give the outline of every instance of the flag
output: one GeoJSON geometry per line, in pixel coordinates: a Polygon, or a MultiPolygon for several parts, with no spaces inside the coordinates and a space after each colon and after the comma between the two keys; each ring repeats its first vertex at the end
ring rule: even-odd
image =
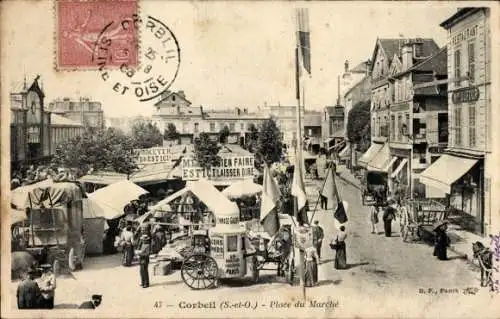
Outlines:
{"type": "Polygon", "coordinates": [[[272,177],[269,169],[266,163],[264,169],[263,184],[263,188],[261,198],[261,205],[260,222],[263,226],[264,230],[271,236],[277,233],[280,227],[279,218],[278,213],[276,208],[278,202],[280,198],[280,192],[278,187],[274,181],[272,177]]]}
{"type": "Polygon", "coordinates": [[[305,70],[311,75],[311,60],[310,43],[309,20],[308,13],[308,9],[301,8],[296,9],[297,29],[297,45],[300,49],[300,53],[302,57],[302,63],[305,70]]]}
{"type": "Polygon", "coordinates": [[[327,174],[324,186],[321,192],[321,195],[327,198],[327,209],[332,209],[334,212],[334,218],[341,224],[347,223],[347,219],[346,208],[339,196],[338,191],[333,172],[333,168],[329,168],[327,174]]]}
{"type": "Polygon", "coordinates": [[[300,225],[307,223],[308,225],[307,214],[307,208],[306,206],[307,200],[303,178],[303,162],[300,150],[297,150],[295,159],[295,163],[294,172],[291,190],[291,194],[296,197],[297,201],[298,218],[297,218],[300,225]]]}

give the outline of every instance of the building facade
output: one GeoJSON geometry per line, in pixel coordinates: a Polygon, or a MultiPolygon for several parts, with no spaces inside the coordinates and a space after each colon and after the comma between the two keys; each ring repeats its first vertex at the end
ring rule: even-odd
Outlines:
{"type": "Polygon", "coordinates": [[[100,129],[105,127],[104,113],[101,102],[92,101],[88,98],[81,98],[77,101],[74,101],[66,97],[66,98],[54,100],[49,105],[48,110],[52,113],[65,117],[75,122],[79,122],[85,126],[100,129]]]}
{"type": "Polygon", "coordinates": [[[491,179],[496,166],[492,159],[492,132],[493,120],[491,116],[491,48],[490,10],[486,8],[462,8],[440,25],[448,31],[448,72],[449,142],[444,154],[421,174],[421,181],[428,186],[441,191],[449,200],[450,204],[463,218],[462,226],[478,234],[491,234],[492,213],[491,208],[492,195],[491,190],[491,179]]]}

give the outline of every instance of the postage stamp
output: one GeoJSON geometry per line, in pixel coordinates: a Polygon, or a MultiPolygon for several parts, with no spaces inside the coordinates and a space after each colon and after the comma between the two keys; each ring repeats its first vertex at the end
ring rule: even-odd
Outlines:
{"type": "Polygon", "coordinates": [[[111,0],[89,1],[63,0],[56,2],[56,69],[95,69],[94,55],[96,43],[99,38],[105,37],[112,40],[112,46],[108,47],[112,55],[107,67],[116,68],[125,63],[131,66],[137,65],[138,58],[137,29],[123,29],[120,24],[112,22],[120,21],[137,13],[138,9],[137,0],[111,0]],[[105,27],[112,24],[113,28],[105,27]]]}

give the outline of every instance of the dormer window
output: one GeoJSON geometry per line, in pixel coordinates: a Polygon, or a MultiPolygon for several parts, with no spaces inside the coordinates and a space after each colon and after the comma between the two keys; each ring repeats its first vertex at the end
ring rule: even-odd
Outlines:
{"type": "Polygon", "coordinates": [[[420,43],[416,43],[418,44],[414,44],[414,53],[415,57],[422,57],[423,53],[423,51],[422,44],[420,43]]]}

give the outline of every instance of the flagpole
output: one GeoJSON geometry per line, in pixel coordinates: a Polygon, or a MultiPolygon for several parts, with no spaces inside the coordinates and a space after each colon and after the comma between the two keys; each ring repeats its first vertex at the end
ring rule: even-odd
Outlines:
{"type": "MultiPolygon", "coordinates": [[[[324,181],[319,193],[318,198],[315,205],[313,212],[313,213],[309,222],[311,224],[313,220],[317,207],[317,205],[320,199],[321,195],[326,183],[327,179],[326,177],[325,177],[324,181]]],[[[333,167],[329,167],[326,173],[326,175],[327,177],[329,172],[332,168],[333,167]]]]}

